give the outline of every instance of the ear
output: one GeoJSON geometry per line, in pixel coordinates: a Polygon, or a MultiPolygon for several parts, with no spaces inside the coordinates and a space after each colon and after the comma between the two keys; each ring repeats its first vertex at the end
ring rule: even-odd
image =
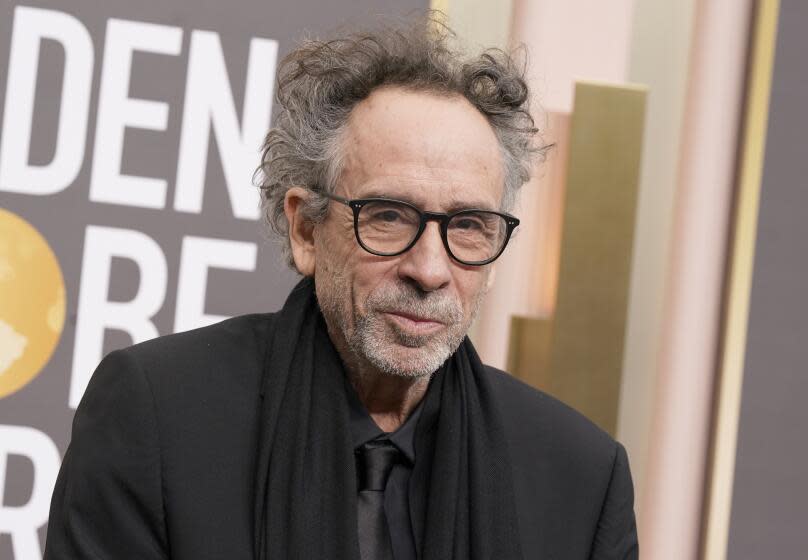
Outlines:
{"type": "Polygon", "coordinates": [[[293,260],[298,271],[305,276],[313,276],[315,268],[315,252],[313,232],[314,224],[305,219],[303,212],[304,204],[310,193],[305,189],[300,187],[292,187],[286,193],[284,201],[284,210],[289,226],[289,236],[293,260]]]}

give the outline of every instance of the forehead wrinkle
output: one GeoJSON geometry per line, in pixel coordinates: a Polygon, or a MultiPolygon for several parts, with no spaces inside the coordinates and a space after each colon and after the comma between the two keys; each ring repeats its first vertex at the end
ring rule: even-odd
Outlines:
{"type": "Polygon", "coordinates": [[[385,131],[378,135],[373,135],[372,129],[350,130],[346,140],[348,147],[345,151],[345,167],[359,165],[368,171],[385,172],[390,161],[405,162],[409,172],[416,178],[421,177],[428,178],[447,171],[454,172],[458,167],[482,177],[489,176],[503,176],[502,154],[497,144],[483,148],[477,145],[463,149],[428,134],[406,135],[392,139],[388,136],[389,132],[385,131]]]}
{"type": "MultiPolygon", "coordinates": [[[[449,207],[467,208],[472,206],[480,208],[498,209],[504,179],[501,173],[491,173],[486,165],[477,170],[472,166],[451,166],[448,162],[435,160],[432,165],[419,164],[417,159],[403,163],[399,161],[392,165],[383,158],[373,161],[379,152],[371,154],[370,160],[355,146],[347,151],[338,183],[344,188],[343,194],[353,198],[382,197],[397,198],[418,204],[436,203],[438,198],[442,206],[449,207]],[[495,184],[496,197],[481,197],[478,188],[468,189],[485,183],[495,184]]],[[[485,189],[485,193],[489,195],[489,189],[485,189]]]]}
{"type": "MultiPolygon", "coordinates": [[[[371,186],[361,189],[360,198],[379,198],[403,201],[412,204],[422,210],[427,211],[450,213],[468,209],[499,210],[491,202],[475,196],[457,196],[448,189],[438,193],[441,200],[437,205],[434,197],[426,196],[419,196],[420,192],[406,188],[397,188],[389,184],[375,186],[371,186]]],[[[437,194],[434,189],[428,194],[437,194]]]]}
{"type": "Polygon", "coordinates": [[[448,96],[437,95],[426,92],[411,92],[393,87],[384,87],[377,90],[357,105],[349,116],[347,129],[353,146],[357,147],[369,143],[374,150],[378,150],[386,144],[378,139],[393,140],[385,146],[393,149],[393,154],[400,151],[405,153],[422,155],[425,163],[431,166],[439,166],[439,162],[468,155],[469,150],[480,151],[498,161],[501,157],[499,141],[493,129],[485,116],[463,97],[458,95],[448,96]],[[401,134],[402,125],[409,125],[415,129],[435,127],[435,123],[439,123],[438,133],[452,134],[466,142],[447,142],[433,134],[419,134],[413,135],[401,134]],[[467,146],[467,150],[452,150],[459,145],[467,146]],[[413,146],[427,149],[413,150],[413,146]],[[364,121],[361,125],[356,121],[364,121]]]}
{"type": "Polygon", "coordinates": [[[343,194],[355,199],[373,190],[391,198],[396,195],[379,187],[390,187],[398,193],[413,192],[406,199],[417,203],[416,198],[428,199],[431,204],[441,201],[443,206],[470,207],[499,207],[497,196],[502,197],[504,178],[502,155],[498,141],[486,118],[462,98],[450,99],[423,94],[388,92],[385,96],[372,95],[358,105],[351,114],[344,136],[344,158],[337,184],[344,188],[343,194]],[[437,195],[438,201],[432,196],[433,191],[437,195]],[[491,203],[483,204],[490,197],[491,203]],[[441,187],[433,190],[432,185],[441,187]]]}

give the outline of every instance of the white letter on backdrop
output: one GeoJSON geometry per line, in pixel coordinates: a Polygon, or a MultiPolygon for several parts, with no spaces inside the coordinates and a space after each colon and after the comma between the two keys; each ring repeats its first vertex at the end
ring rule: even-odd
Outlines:
{"type": "Polygon", "coordinates": [[[277,41],[254,38],[251,42],[242,115],[240,128],[218,33],[206,31],[193,31],[191,37],[185,100],[178,163],[174,209],[185,212],[201,213],[211,124],[219,150],[234,217],[244,219],[256,219],[260,215],[258,190],[252,186],[252,174],[258,163],[259,150],[270,121],[277,50],[277,41]]]}
{"type": "Polygon", "coordinates": [[[209,315],[204,312],[207,287],[208,268],[224,268],[232,270],[253,271],[256,265],[257,248],[254,243],[186,236],[183,240],[182,253],[179,271],[174,331],[178,332],[211,324],[227,318],[223,316],[209,315]]]}
{"type": "Polygon", "coordinates": [[[47,522],[51,497],[60,465],[60,454],[55,444],[46,434],[32,427],[24,426],[0,425],[0,534],[10,534],[14,559],[38,560],[42,557],[37,530],[47,522]],[[6,486],[8,456],[13,454],[27,457],[34,466],[33,486],[28,502],[21,506],[4,506],[4,490],[6,486]]]}
{"type": "Polygon", "coordinates": [[[0,190],[38,195],[49,195],[62,191],[74,181],[81,167],[84,155],[94,56],[91,38],[86,28],[73,16],[57,11],[17,6],[15,10],[11,39],[2,135],[0,139],[0,190]],[[62,45],[65,55],[64,70],[55,151],[52,161],[45,165],[29,165],[30,148],[40,44],[43,39],[53,39],[62,45]]]}
{"type": "Polygon", "coordinates": [[[103,342],[105,330],[109,328],[124,331],[130,334],[135,344],[158,336],[158,331],[151,319],[162,306],[165,296],[167,281],[167,263],[161,248],[153,239],[141,232],[130,230],[89,225],[86,230],[81,273],[69,403],[74,409],[78,405],[95,368],[103,356],[103,342]],[[110,273],[113,257],[125,258],[136,262],[140,272],[140,285],[134,298],[127,302],[108,301],[110,273]]]}
{"type": "Polygon", "coordinates": [[[151,208],[164,208],[166,195],[166,180],[121,174],[121,166],[125,130],[126,126],[151,130],[166,130],[169,110],[167,103],[128,97],[133,52],[142,51],[177,56],[181,51],[182,32],[180,28],[161,25],[110,19],[107,26],[98,109],[98,114],[90,191],[91,201],[151,208]]]}

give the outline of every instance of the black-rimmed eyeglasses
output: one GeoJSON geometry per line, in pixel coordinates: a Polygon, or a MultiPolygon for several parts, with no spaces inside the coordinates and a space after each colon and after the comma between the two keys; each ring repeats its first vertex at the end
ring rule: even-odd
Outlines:
{"type": "Polygon", "coordinates": [[[448,254],[461,264],[475,266],[487,265],[497,259],[503,252],[514,230],[519,224],[519,220],[509,214],[479,209],[466,209],[451,213],[426,212],[407,202],[384,198],[346,199],[332,194],[324,193],[328,198],[346,205],[353,210],[355,236],[360,246],[369,253],[380,256],[397,256],[412,248],[424,232],[427,222],[434,221],[439,223],[442,240],[448,254]]]}

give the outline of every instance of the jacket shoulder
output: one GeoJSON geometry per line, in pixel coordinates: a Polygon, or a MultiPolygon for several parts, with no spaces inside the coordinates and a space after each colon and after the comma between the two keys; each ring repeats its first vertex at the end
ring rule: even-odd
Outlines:
{"type": "Polygon", "coordinates": [[[161,337],[109,353],[95,371],[74,418],[72,439],[57,484],[48,535],[49,551],[45,557],[167,558],[168,542],[190,538],[184,528],[190,519],[209,536],[221,527],[221,517],[211,513],[228,510],[229,530],[245,532],[244,538],[233,541],[249,543],[250,509],[241,504],[252,504],[252,472],[258,440],[259,390],[275,315],[242,315],[207,327],[161,337]],[[96,528],[88,531],[75,520],[91,519],[96,528]]]}
{"type": "Polygon", "coordinates": [[[518,444],[530,447],[530,443],[553,449],[555,457],[573,462],[583,461],[591,465],[599,465],[608,470],[615,458],[618,444],[611,436],[578,411],[547,393],[530,386],[508,373],[490,366],[485,366],[495,395],[499,402],[507,437],[518,444]]]}
{"type": "Polygon", "coordinates": [[[275,313],[243,315],[231,318],[206,326],[178,333],[164,335],[129,347],[123,350],[138,359],[148,361],[181,359],[185,360],[242,354],[251,350],[263,349],[272,330],[275,313]]]}
{"type": "MultiPolygon", "coordinates": [[[[610,546],[614,539],[627,535],[625,543],[636,542],[636,532],[633,528],[633,491],[626,453],[622,445],[580,413],[544,392],[531,387],[510,375],[494,368],[487,367],[490,383],[499,407],[511,460],[516,506],[522,529],[522,546],[527,555],[554,558],[601,558],[601,549],[610,546]]],[[[620,558],[636,558],[620,553],[620,558]]]]}
{"type": "Polygon", "coordinates": [[[235,317],[215,324],[184,332],[163,336],[116,351],[137,366],[149,385],[159,409],[175,411],[190,410],[207,405],[232,406],[251,406],[259,388],[265,365],[266,353],[274,327],[276,314],[254,314],[235,317]]]}

